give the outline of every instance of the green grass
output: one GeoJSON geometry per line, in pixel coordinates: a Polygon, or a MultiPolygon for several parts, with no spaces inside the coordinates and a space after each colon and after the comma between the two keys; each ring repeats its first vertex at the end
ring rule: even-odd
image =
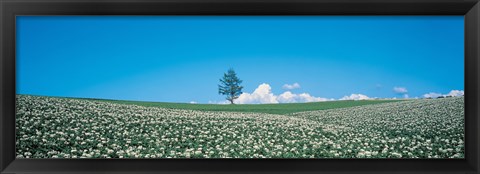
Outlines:
{"type": "MultiPolygon", "coordinates": [[[[93,98],[70,98],[72,99],[88,100],[95,101],[108,102],[120,104],[139,105],[137,106],[154,107],[166,108],[179,109],[184,109],[206,111],[216,111],[239,112],[269,113],[272,114],[280,114],[284,115],[298,112],[342,108],[375,104],[394,102],[405,101],[404,99],[393,99],[363,100],[355,101],[351,100],[333,101],[320,102],[300,103],[292,103],[270,104],[233,104],[235,105],[227,104],[198,104],[182,103],[160,102],[137,101],[121,100],[101,99],[93,98]]],[[[69,98],[71,97],[52,97],[55,98],[69,98]]],[[[25,95],[28,96],[37,96],[35,95],[25,95]]],[[[23,93],[18,95],[24,95],[23,93]]],[[[48,95],[43,97],[49,97],[48,95]]]]}
{"type": "Polygon", "coordinates": [[[209,111],[219,111],[242,112],[269,113],[272,114],[288,114],[297,112],[341,108],[374,104],[403,101],[405,100],[368,100],[354,101],[350,100],[346,101],[334,101],[322,102],[300,103],[276,104],[233,104],[235,105],[227,104],[199,104],[179,103],[157,102],[129,101],[121,100],[90,99],[92,100],[124,104],[136,105],[150,107],[159,107],[163,108],[184,109],[194,110],[209,111]]]}

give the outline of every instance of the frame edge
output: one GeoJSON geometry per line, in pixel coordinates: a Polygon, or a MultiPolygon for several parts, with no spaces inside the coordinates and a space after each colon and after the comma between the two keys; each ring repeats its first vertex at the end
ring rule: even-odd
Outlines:
{"type": "Polygon", "coordinates": [[[480,90],[480,72],[478,68],[480,67],[480,19],[480,3],[478,2],[465,14],[465,56],[467,61],[465,70],[469,70],[469,72],[465,71],[465,79],[473,79],[469,82],[466,81],[465,90],[468,94],[465,99],[468,106],[469,110],[466,110],[466,114],[472,117],[466,117],[466,129],[470,130],[465,132],[466,142],[466,147],[465,151],[471,153],[466,153],[466,158],[470,166],[472,166],[477,173],[479,172],[480,162],[480,147],[479,145],[480,141],[478,136],[480,133],[478,126],[480,126],[479,112],[480,90]],[[468,133],[469,132],[475,132],[477,137],[468,133]]]}

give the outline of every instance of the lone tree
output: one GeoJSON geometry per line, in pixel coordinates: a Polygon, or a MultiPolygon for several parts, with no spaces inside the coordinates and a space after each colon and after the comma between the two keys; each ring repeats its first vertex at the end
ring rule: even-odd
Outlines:
{"type": "Polygon", "coordinates": [[[243,86],[239,85],[243,82],[236,75],[235,71],[234,71],[231,67],[224,75],[220,80],[221,84],[217,85],[219,86],[219,94],[226,95],[226,99],[232,104],[234,104],[234,100],[237,99],[242,92],[243,86]]]}

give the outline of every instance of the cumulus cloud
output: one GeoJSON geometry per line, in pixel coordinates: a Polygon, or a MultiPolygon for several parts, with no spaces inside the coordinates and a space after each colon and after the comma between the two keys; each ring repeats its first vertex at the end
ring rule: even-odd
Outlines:
{"type": "Polygon", "coordinates": [[[197,104],[197,102],[195,101],[191,101],[188,103],[193,104],[197,104]]]}
{"type": "Polygon", "coordinates": [[[277,96],[276,96],[271,92],[271,88],[269,84],[263,83],[256,88],[253,93],[242,93],[236,101],[236,103],[241,104],[254,104],[273,103],[279,103],[277,100],[277,96]]]}
{"type": "Polygon", "coordinates": [[[286,90],[290,90],[297,89],[301,87],[298,83],[293,83],[295,84],[285,84],[281,87],[286,90]]]}
{"type": "Polygon", "coordinates": [[[404,87],[394,87],[393,90],[395,93],[400,94],[404,94],[408,93],[408,90],[404,87]]]}
{"type": "Polygon", "coordinates": [[[464,95],[464,91],[462,90],[452,90],[446,95],[453,96],[463,96],[464,95]]]}
{"type": "Polygon", "coordinates": [[[225,101],[219,101],[221,102],[215,101],[208,101],[208,104],[229,104],[231,103],[227,100],[223,100],[225,101]]]}
{"type": "Polygon", "coordinates": [[[447,96],[451,96],[455,97],[458,96],[462,96],[464,95],[464,91],[462,90],[451,90],[448,94],[444,94],[432,92],[428,93],[423,95],[424,98],[437,98],[441,96],[445,97],[447,96]]]}
{"type": "Polygon", "coordinates": [[[426,98],[436,98],[441,96],[443,95],[439,93],[429,92],[431,93],[424,94],[423,97],[426,98]]]}
{"type": "Polygon", "coordinates": [[[362,94],[352,94],[349,96],[345,96],[339,99],[342,100],[364,100],[371,99],[367,96],[362,94]]]}
{"type": "Polygon", "coordinates": [[[271,86],[269,84],[263,83],[256,88],[253,93],[242,93],[239,98],[235,100],[235,103],[242,104],[255,104],[278,103],[287,103],[310,102],[316,102],[332,100],[332,99],[311,96],[310,94],[306,93],[297,94],[287,91],[279,95],[272,94],[271,86]]]}
{"type": "Polygon", "coordinates": [[[311,96],[310,94],[306,93],[299,94],[295,94],[289,91],[286,91],[277,97],[277,100],[281,103],[289,103],[308,102],[314,102],[327,101],[330,99],[324,98],[311,96]]]}

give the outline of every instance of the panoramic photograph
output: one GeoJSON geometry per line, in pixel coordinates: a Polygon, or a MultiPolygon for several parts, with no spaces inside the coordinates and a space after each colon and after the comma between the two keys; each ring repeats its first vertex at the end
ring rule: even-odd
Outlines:
{"type": "Polygon", "coordinates": [[[328,158],[351,159],[366,158],[445,159],[465,157],[464,80],[464,17],[460,16],[16,16],[16,158],[258,158],[290,159],[295,158],[328,158]]]}

